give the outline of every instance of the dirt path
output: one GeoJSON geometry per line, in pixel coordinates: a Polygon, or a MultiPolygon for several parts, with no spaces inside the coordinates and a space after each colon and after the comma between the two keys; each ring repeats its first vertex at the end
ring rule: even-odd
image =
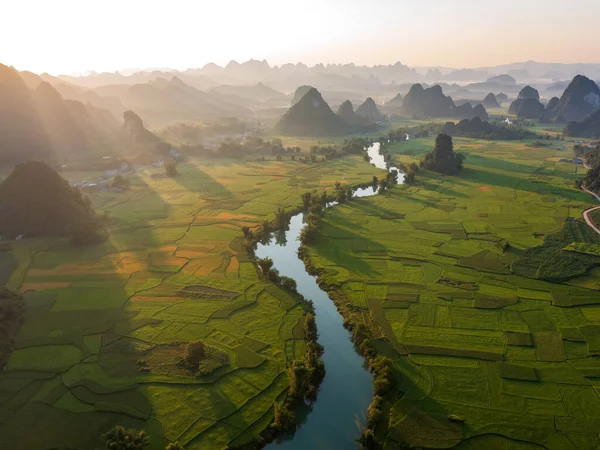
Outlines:
{"type": "MultiPolygon", "coordinates": [[[[583,212],[583,217],[586,223],[592,228],[599,234],[600,234],[600,230],[590,216],[590,212],[600,209],[600,206],[596,206],[588,209],[583,212]]],[[[597,194],[589,190],[584,186],[582,186],[582,190],[583,190],[591,195],[593,195],[599,202],[600,200],[600,196],[597,194]]]]}

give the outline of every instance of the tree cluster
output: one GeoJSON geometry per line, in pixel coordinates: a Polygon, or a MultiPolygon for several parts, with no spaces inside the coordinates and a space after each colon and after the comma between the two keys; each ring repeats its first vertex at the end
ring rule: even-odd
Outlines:
{"type": "Polygon", "coordinates": [[[587,173],[584,182],[586,188],[594,192],[600,192],[600,143],[594,149],[587,154],[586,159],[587,164],[590,168],[587,173]]]}
{"type": "Polygon", "coordinates": [[[520,140],[534,136],[534,134],[518,126],[501,123],[493,123],[476,118],[470,119],[464,119],[457,123],[452,122],[448,122],[443,125],[440,130],[441,133],[456,137],[465,137],[490,140],[520,140]]]}
{"type": "Polygon", "coordinates": [[[24,301],[22,295],[13,292],[4,287],[0,289],[0,368],[4,368],[6,365],[14,347],[14,339],[22,323],[24,311],[24,301]]]}
{"type": "Polygon", "coordinates": [[[462,170],[464,158],[462,154],[454,152],[452,137],[446,134],[439,134],[436,139],[434,149],[429,153],[425,157],[421,162],[421,167],[425,169],[430,170],[447,175],[452,175],[457,173],[462,170]]]}
{"type": "MultiPolygon", "coordinates": [[[[102,436],[105,446],[103,447],[107,450],[142,450],[150,445],[150,438],[144,430],[128,429],[121,426],[116,426],[103,435],[102,436]]],[[[176,442],[168,444],[165,448],[165,450],[184,450],[184,447],[176,442]]]]}

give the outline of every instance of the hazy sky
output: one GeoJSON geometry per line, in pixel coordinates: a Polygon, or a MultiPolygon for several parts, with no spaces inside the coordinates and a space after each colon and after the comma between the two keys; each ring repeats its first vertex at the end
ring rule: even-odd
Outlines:
{"type": "Polygon", "coordinates": [[[266,59],[272,64],[301,61],[308,64],[325,63],[387,64],[399,61],[412,66],[476,67],[528,60],[547,62],[600,62],[598,18],[600,14],[600,0],[226,0],[5,0],[0,8],[2,23],[0,27],[0,62],[24,70],[56,74],[91,71],[111,71],[129,68],[168,67],[179,69],[202,66],[208,62],[224,64],[231,60],[266,59]]]}

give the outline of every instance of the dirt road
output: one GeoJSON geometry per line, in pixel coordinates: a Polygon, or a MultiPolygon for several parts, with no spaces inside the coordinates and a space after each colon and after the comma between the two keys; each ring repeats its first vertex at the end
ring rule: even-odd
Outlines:
{"type": "MultiPolygon", "coordinates": [[[[590,208],[584,211],[582,215],[587,224],[592,228],[599,234],[600,234],[600,229],[592,219],[589,214],[593,211],[600,209],[600,206],[595,206],[597,207],[590,208]]],[[[582,186],[582,190],[583,190],[591,195],[593,195],[599,202],[600,200],[600,196],[597,194],[589,190],[584,186],[582,186]]]]}

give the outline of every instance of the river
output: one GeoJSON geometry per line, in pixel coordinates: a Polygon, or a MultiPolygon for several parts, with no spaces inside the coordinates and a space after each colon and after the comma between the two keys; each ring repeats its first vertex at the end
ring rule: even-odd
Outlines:
{"type": "MultiPolygon", "coordinates": [[[[319,342],[324,348],[323,360],[326,368],[326,374],[319,390],[317,399],[309,407],[297,409],[298,428],[292,437],[271,443],[268,448],[274,450],[307,450],[354,449],[358,447],[356,440],[360,436],[357,420],[364,424],[367,410],[372,398],[372,377],[368,370],[365,359],[359,353],[351,340],[351,334],[343,326],[343,319],[332,300],[317,285],[316,278],[306,272],[303,261],[298,258],[297,253],[300,243],[298,239],[303,226],[304,212],[291,217],[289,228],[285,233],[285,243],[274,238],[267,244],[258,244],[255,254],[258,258],[270,257],[280,274],[296,280],[298,292],[314,303],[319,342]]],[[[384,156],[380,154],[380,143],[374,143],[367,151],[371,159],[371,164],[380,169],[398,170],[394,167],[387,167],[384,156]]],[[[353,197],[365,197],[377,194],[377,188],[370,186],[356,190],[353,197]]],[[[402,174],[398,174],[398,182],[402,182],[402,174]]],[[[328,207],[334,207],[336,203],[332,202],[328,207]]]]}

